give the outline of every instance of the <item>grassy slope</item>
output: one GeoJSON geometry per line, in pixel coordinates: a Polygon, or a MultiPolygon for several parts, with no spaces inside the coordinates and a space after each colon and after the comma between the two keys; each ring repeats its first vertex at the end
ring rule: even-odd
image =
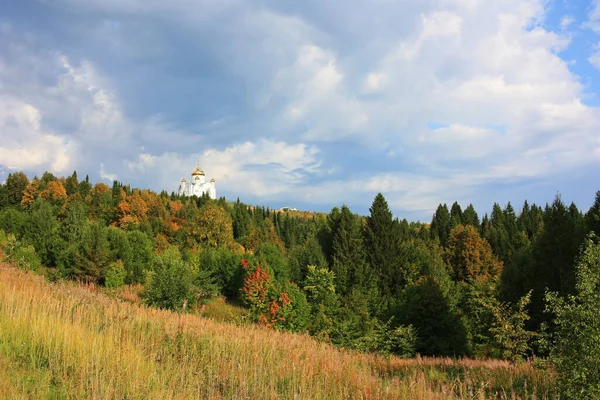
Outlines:
{"type": "Polygon", "coordinates": [[[304,336],[275,332],[254,326],[237,326],[191,315],[181,315],[119,301],[70,283],[50,284],[41,276],[30,274],[2,265],[0,269],[0,398],[113,398],[144,399],[234,398],[238,399],[305,398],[396,399],[499,398],[548,398],[554,393],[552,374],[536,372],[528,363],[517,367],[498,361],[477,362],[469,360],[431,359],[405,360],[379,357],[339,350],[304,336]]]}

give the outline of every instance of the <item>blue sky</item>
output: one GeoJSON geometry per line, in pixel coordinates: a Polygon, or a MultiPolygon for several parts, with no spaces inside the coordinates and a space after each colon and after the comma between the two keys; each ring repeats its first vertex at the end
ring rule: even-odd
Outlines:
{"type": "Polygon", "coordinates": [[[209,176],[216,178],[218,195],[273,207],[290,206],[323,212],[343,203],[364,215],[377,191],[384,193],[396,216],[428,221],[439,202],[473,204],[481,214],[490,210],[494,201],[519,207],[524,200],[545,204],[559,192],[564,200],[588,209],[600,184],[600,1],[534,0],[308,1],[242,0],[23,0],[0,2],[0,181],[11,171],[23,170],[31,176],[50,170],[59,175],[77,171],[95,181],[117,179],[146,189],[175,191],[181,178],[188,176],[198,160],[209,176]]]}

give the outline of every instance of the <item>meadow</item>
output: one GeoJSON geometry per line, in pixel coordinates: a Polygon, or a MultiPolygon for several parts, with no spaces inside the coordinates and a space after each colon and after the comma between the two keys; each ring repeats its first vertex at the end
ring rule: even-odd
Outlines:
{"type": "Polygon", "coordinates": [[[303,335],[275,331],[255,325],[231,324],[189,313],[184,314],[151,308],[109,296],[93,286],[81,286],[73,282],[50,283],[42,276],[0,264],[0,398],[14,399],[113,399],[339,399],[536,399],[559,398],[554,372],[537,368],[531,363],[511,364],[505,361],[435,358],[400,359],[336,348],[303,335]]]}

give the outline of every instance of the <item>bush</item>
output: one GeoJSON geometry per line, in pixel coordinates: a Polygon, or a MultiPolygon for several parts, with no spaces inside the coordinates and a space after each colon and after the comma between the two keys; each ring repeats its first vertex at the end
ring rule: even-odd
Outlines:
{"type": "Polygon", "coordinates": [[[124,285],[127,274],[127,272],[122,261],[118,259],[118,261],[111,264],[104,272],[104,283],[105,287],[110,288],[116,288],[120,287],[124,285]]]}
{"type": "Polygon", "coordinates": [[[189,303],[190,307],[195,300],[193,280],[194,282],[194,272],[192,266],[182,260],[179,251],[175,248],[168,248],[163,252],[155,256],[152,264],[152,268],[148,275],[146,283],[146,289],[144,295],[146,304],[162,308],[177,310],[184,310],[189,303]]]}
{"type": "Polygon", "coordinates": [[[33,246],[29,245],[27,246],[23,246],[17,247],[14,257],[14,261],[18,268],[32,271],[36,271],[41,265],[40,259],[37,255],[33,246]]]}
{"type": "Polygon", "coordinates": [[[391,320],[384,324],[377,322],[372,332],[356,341],[355,347],[360,350],[364,351],[381,353],[386,355],[393,354],[405,358],[413,357],[415,353],[417,337],[416,332],[412,325],[396,327],[392,329],[391,320]]]}
{"type": "Polygon", "coordinates": [[[576,286],[577,292],[576,296],[561,297],[556,293],[550,292],[546,294],[546,311],[554,315],[555,331],[548,338],[546,344],[550,351],[549,360],[554,365],[559,377],[559,386],[563,389],[562,393],[566,399],[583,399],[600,398],[600,319],[598,315],[598,306],[600,302],[600,245],[597,238],[593,233],[588,236],[584,244],[582,254],[576,266],[576,286]]]}
{"type": "Polygon", "coordinates": [[[14,263],[18,268],[33,271],[37,270],[41,265],[40,259],[36,253],[34,247],[30,245],[26,246],[16,239],[14,234],[8,234],[6,241],[5,249],[6,255],[6,259],[10,262],[14,263]]]}

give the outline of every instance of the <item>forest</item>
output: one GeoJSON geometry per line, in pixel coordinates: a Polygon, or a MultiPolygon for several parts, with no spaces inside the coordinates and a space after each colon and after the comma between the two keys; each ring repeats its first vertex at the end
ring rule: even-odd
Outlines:
{"type": "Polygon", "coordinates": [[[376,194],[367,216],[356,215],[344,204],[326,213],[282,212],[237,201],[215,200],[136,189],[115,180],[111,186],[79,179],[77,173],[61,178],[47,172],[30,180],[23,172],[12,173],[0,187],[0,256],[18,267],[43,274],[50,281],[71,280],[112,288],[141,284],[144,304],[191,314],[217,297],[245,308],[250,322],[275,330],[303,333],[338,347],[400,357],[437,356],[504,359],[514,363],[539,357],[558,371],[567,398],[600,397],[600,322],[597,317],[600,303],[600,246],[594,232],[600,232],[600,191],[590,210],[580,210],[575,204],[565,205],[559,195],[545,205],[525,203],[516,210],[511,203],[494,205],[490,214],[479,215],[473,206],[439,204],[430,223],[409,222],[393,215],[382,193],[376,194]]]}

